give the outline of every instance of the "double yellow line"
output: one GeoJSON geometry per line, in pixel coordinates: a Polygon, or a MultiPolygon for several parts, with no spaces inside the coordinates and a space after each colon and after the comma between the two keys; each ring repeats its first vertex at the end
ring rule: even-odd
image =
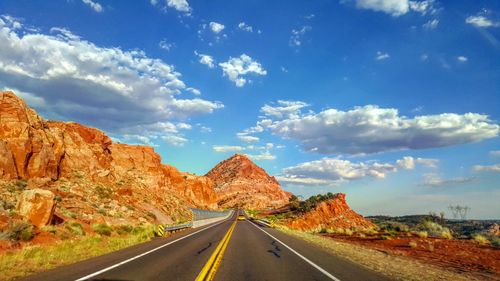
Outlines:
{"type": "Polygon", "coordinates": [[[213,280],[216,272],[221,262],[223,256],[226,249],[235,227],[238,220],[235,220],[215,250],[212,254],[200,273],[196,279],[196,281],[206,281],[213,280]]]}

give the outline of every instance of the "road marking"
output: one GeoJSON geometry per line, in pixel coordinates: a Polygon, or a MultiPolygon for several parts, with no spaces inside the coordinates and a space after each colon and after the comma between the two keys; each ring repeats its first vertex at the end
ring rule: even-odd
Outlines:
{"type": "Polygon", "coordinates": [[[209,259],[195,280],[196,281],[209,281],[214,279],[216,273],[226,249],[235,227],[237,222],[236,219],[217,247],[210,257],[209,259]]]}
{"type": "Polygon", "coordinates": [[[341,280],[331,274],[316,264],[299,253],[286,244],[275,237],[266,231],[256,225],[252,222],[250,222],[251,224],[281,244],[295,254],[308,263],[312,266],[331,279],[337,281],[341,281],[341,280]]]}
{"type": "Polygon", "coordinates": [[[163,245],[153,249],[146,252],[133,257],[116,264],[103,269],[94,273],[87,275],[76,280],[77,281],[82,281],[96,276],[103,273],[120,266],[134,260],[149,254],[158,250],[165,247],[177,242],[194,235],[208,229],[218,225],[228,220],[230,218],[227,218],[220,222],[192,233],[182,237],[163,245]]]}

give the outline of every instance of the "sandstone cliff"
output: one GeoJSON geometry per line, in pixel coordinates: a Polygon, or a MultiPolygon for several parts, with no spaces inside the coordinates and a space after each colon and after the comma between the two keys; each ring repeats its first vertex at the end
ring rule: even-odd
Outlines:
{"type": "Polygon", "coordinates": [[[70,215],[87,222],[100,221],[112,223],[144,221],[169,223],[178,220],[189,219],[188,206],[203,208],[217,208],[217,198],[210,179],[182,173],[170,166],[161,164],[161,158],[151,147],[120,144],[113,143],[109,137],[99,130],[70,122],[45,121],[12,92],[0,92],[0,190],[0,199],[15,205],[19,191],[16,187],[16,181],[28,181],[28,188],[38,187],[50,190],[62,199],[55,214],[63,218],[70,215]]]}
{"type": "Polygon", "coordinates": [[[345,194],[341,193],[337,193],[333,198],[319,203],[315,208],[296,219],[292,220],[287,223],[287,226],[294,229],[305,231],[319,231],[322,229],[367,229],[376,227],[372,222],[366,219],[352,210],[348,205],[345,198],[345,194]]]}
{"type": "Polygon", "coordinates": [[[288,199],[291,194],[281,189],[280,185],[275,178],[270,176],[262,169],[245,156],[240,154],[236,154],[230,158],[221,162],[205,175],[215,183],[215,190],[218,196],[218,205],[223,208],[241,207],[251,209],[260,209],[280,207],[288,203],[288,199]]]}

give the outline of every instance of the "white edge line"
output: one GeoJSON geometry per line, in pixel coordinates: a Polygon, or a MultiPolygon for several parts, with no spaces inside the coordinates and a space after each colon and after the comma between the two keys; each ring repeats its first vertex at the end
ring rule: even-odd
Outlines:
{"type": "Polygon", "coordinates": [[[252,222],[250,222],[250,223],[263,232],[284,246],[292,252],[301,258],[312,266],[331,279],[337,281],[341,281],[341,280],[331,274],[316,264],[299,253],[286,244],[275,237],[273,236],[269,233],[256,225],[252,222]]]}
{"type": "Polygon", "coordinates": [[[177,242],[191,236],[208,229],[218,225],[224,222],[230,218],[232,216],[229,216],[229,217],[217,223],[205,228],[199,230],[182,237],[153,249],[133,257],[113,265],[93,273],[80,278],[75,281],[82,281],[96,276],[110,270],[120,266],[134,260],[149,254],[167,246],[177,242]]]}

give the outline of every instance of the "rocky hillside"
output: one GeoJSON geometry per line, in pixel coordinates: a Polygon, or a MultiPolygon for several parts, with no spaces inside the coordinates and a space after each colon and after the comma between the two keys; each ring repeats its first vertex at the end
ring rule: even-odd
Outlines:
{"type": "Polygon", "coordinates": [[[57,203],[54,211],[56,216],[62,220],[75,219],[85,223],[102,222],[110,224],[131,223],[144,221],[169,223],[190,218],[189,206],[204,208],[217,208],[217,196],[213,189],[213,182],[208,178],[179,172],[176,168],[161,164],[161,157],[150,147],[113,143],[109,137],[99,130],[75,123],[67,122],[46,121],[12,92],[0,92],[0,211],[15,213],[12,207],[18,205],[17,213],[21,212],[19,200],[22,192],[38,188],[54,194],[43,197],[32,195],[32,201],[38,198],[53,198],[57,203]]]}
{"type": "Polygon", "coordinates": [[[355,212],[347,205],[345,194],[341,193],[333,194],[333,198],[320,202],[311,210],[294,219],[287,222],[287,226],[294,229],[305,231],[319,231],[322,229],[367,229],[376,227],[373,223],[355,212]]]}
{"type": "Polygon", "coordinates": [[[281,189],[280,185],[274,177],[270,176],[262,169],[245,156],[240,154],[237,154],[221,162],[205,175],[215,183],[215,190],[218,196],[218,205],[223,208],[243,207],[249,209],[259,209],[280,207],[288,203],[288,198],[292,195],[281,189]]]}

